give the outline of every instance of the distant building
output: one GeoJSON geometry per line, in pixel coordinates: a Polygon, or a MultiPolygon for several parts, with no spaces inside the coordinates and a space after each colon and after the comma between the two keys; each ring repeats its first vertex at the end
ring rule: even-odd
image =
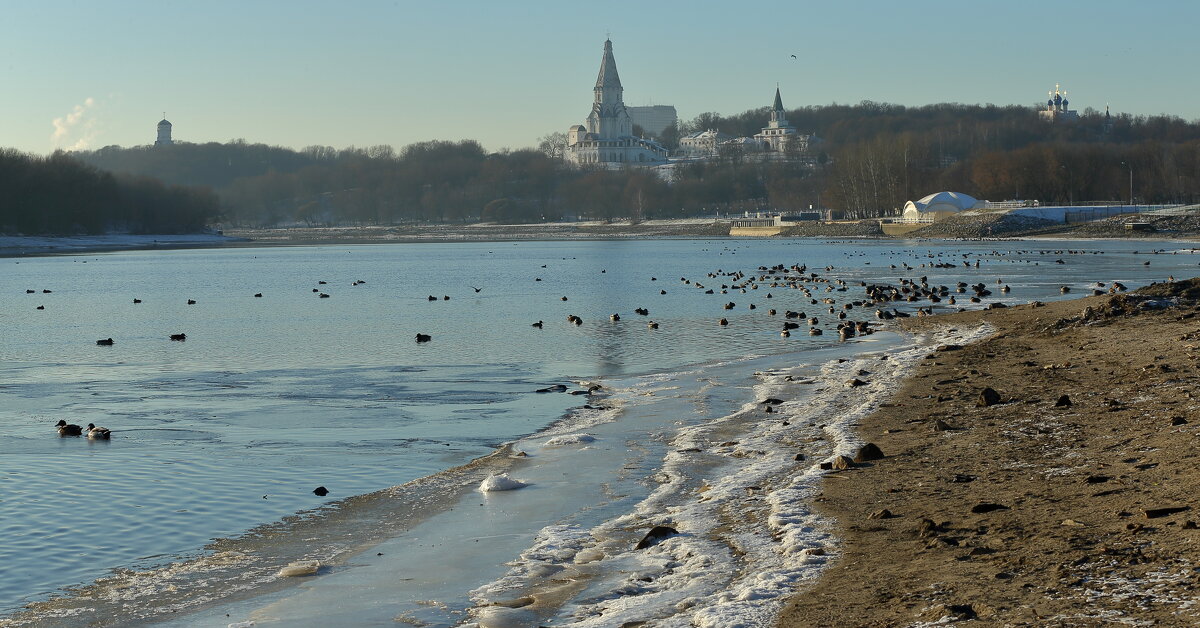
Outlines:
{"type": "Polygon", "coordinates": [[[679,139],[679,153],[686,156],[700,157],[713,156],[718,153],[718,146],[732,139],[734,136],[712,129],[687,134],[679,139]]]}
{"type": "Polygon", "coordinates": [[[169,145],[173,145],[172,134],[172,125],[169,121],[165,119],[165,112],[164,117],[157,125],[157,138],[155,142],[155,146],[169,145]]]}
{"type": "Polygon", "coordinates": [[[764,150],[783,152],[792,142],[802,142],[802,146],[794,147],[801,151],[807,150],[808,136],[800,136],[796,129],[788,123],[782,103],[778,86],[771,110],[768,125],[753,137],[762,144],[764,150]]]}
{"type": "Polygon", "coordinates": [[[1109,109],[1109,107],[1106,103],[1105,115],[1102,130],[1104,134],[1111,134],[1113,126],[1112,118],[1109,109]]]}
{"type": "Polygon", "coordinates": [[[617,71],[610,40],[606,40],[600,69],[594,89],[594,103],[585,125],[576,125],[569,127],[565,158],[577,164],[652,164],[666,161],[668,150],[656,142],[632,136],[633,122],[623,101],[623,89],[617,71]]]}
{"type": "Polygon", "coordinates": [[[1072,122],[1078,120],[1078,115],[1077,111],[1069,109],[1069,103],[1066,97],[1067,93],[1064,91],[1060,91],[1060,87],[1057,83],[1053,92],[1048,92],[1049,97],[1045,109],[1038,112],[1041,119],[1051,122],[1072,122]]]}
{"type": "Polygon", "coordinates": [[[629,106],[627,110],[634,124],[640,127],[652,135],[659,136],[670,126],[677,125],[678,119],[676,108],[670,105],[655,105],[651,106],[629,106]]]}
{"type": "Polygon", "coordinates": [[[907,223],[928,223],[938,221],[966,210],[986,207],[987,203],[965,194],[956,192],[944,191],[929,195],[917,201],[910,201],[906,203],[899,221],[907,223]]]}

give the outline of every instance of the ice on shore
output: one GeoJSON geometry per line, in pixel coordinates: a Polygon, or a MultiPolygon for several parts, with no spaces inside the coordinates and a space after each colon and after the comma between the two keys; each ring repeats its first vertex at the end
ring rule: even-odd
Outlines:
{"type": "Polygon", "coordinates": [[[278,575],[281,577],[295,577],[316,574],[322,564],[317,560],[302,560],[292,562],[279,570],[278,575]]]}
{"type": "Polygon", "coordinates": [[[506,491],[519,489],[529,485],[528,484],[512,478],[505,474],[489,475],[480,485],[478,489],[482,492],[486,492],[506,491]]]}
{"type": "Polygon", "coordinates": [[[566,435],[556,436],[549,439],[543,444],[547,447],[554,447],[590,443],[596,441],[595,437],[587,434],[568,434],[566,435]]]}

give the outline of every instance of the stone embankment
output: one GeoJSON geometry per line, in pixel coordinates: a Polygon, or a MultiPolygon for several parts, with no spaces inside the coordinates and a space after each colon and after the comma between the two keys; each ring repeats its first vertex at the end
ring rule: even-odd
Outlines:
{"type": "Polygon", "coordinates": [[[1075,237],[1167,238],[1195,238],[1200,235],[1200,215],[1179,216],[1175,215],[1127,215],[1108,218],[1097,221],[1073,225],[1069,235],[1075,237]],[[1125,227],[1130,222],[1143,223],[1149,226],[1149,230],[1132,230],[1125,227]]]}
{"type": "Polygon", "coordinates": [[[1036,234],[1063,226],[1050,220],[999,212],[979,214],[963,214],[950,217],[913,232],[908,236],[923,238],[958,238],[969,239],[1015,237],[1036,234]]]}
{"type": "Polygon", "coordinates": [[[842,222],[824,223],[820,222],[804,223],[792,226],[784,227],[779,234],[782,237],[834,237],[838,238],[847,237],[885,237],[882,229],[877,221],[868,220],[857,222],[842,222]]]}

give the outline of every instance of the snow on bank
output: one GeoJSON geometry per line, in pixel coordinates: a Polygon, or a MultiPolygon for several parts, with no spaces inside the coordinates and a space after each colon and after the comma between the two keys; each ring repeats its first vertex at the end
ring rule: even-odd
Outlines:
{"type": "Polygon", "coordinates": [[[485,606],[525,596],[533,609],[553,623],[587,627],[614,626],[627,622],[652,621],[654,626],[727,628],[769,626],[799,583],[816,578],[837,550],[833,523],[813,511],[812,504],[825,473],[819,463],[854,453],[863,443],[853,429],[893,394],[900,382],[936,344],[966,344],[992,332],[985,326],[968,331],[945,330],[887,354],[870,354],[824,364],[814,379],[799,378],[800,368],[759,373],[754,399],[793,396],[764,418],[760,402],[749,402],[733,413],[695,425],[683,425],[670,438],[670,449],[654,479],[660,484],[629,512],[590,529],[566,525],[547,526],[504,578],[473,591],[477,625],[490,626],[485,606]],[[657,524],[679,531],[648,548],[636,551],[630,541],[657,524]],[[795,453],[803,451],[810,466],[791,476],[795,453]],[[857,377],[867,384],[850,389],[846,380],[857,377]],[[543,605],[553,597],[561,602],[543,605]]]}
{"type": "Polygon", "coordinates": [[[176,248],[217,246],[240,240],[216,234],[142,235],[119,234],[115,235],[71,236],[54,237],[44,236],[0,236],[0,256],[33,255],[40,255],[99,251],[165,248],[176,248]]]}

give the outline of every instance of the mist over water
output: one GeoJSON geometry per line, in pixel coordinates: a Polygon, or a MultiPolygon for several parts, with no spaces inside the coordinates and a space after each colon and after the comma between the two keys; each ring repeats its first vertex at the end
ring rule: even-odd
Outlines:
{"type": "MultiPolygon", "coordinates": [[[[0,451],[0,514],[1,614],[121,568],[147,568],[198,553],[205,544],[337,499],[400,484],[488,454],[498,445],[544,429],[587,397],[532,392],[550,384],[664,373],[719,361],[802,352],[836,344],[835,318],[794,289],[720,290],[731,279],[706,275],[718,271],[753,273],[760,266],[807,264],[812,272],[852,282],[849,292],[827,294],[841,301],[862,298],[854,282],[889,282],[927,275],[930,285],[985,282],[1008,303],[1064,298],[1058,287],[1071,285],[1071,297],[1089,293],[1094,281],[1144,283],[1194,276],[1198,255],[1150,254],[1147,242],[840,243],[790,240],[630,241],[415,244],[141,252],[0,260],[0,420],[7,437],[0,451]],[[768,308],[799,310],[820,318],[827,335],[779,337],[782,316],[767,316],[768,308]],[[60,419],[113,429],[109,443],[58,437],[52,425],[60,419]],[[961,267],[962,253],[983,261],[979,269],[961,267]],[[918,266],[934,261],[956,263],[952,270],[918,266]],[[1006,296],[995,289],[997,277],[1013,288],[1006,296]],[[321,484],[332,492],[322,499],[311,492],[321,484]],[[432,342],[416,344],[416,333],[430,334],[432,342]],[[584,319],[579,327],[566,322],[568,313],[584,319]],[[1067,255],[1060,248],[1105,253],[1067,255]],[[110,337],[114,346],[96,346],[95,340],[110,337]],[[184,343],[167,339],[186,332],[184,343]]],[[[851,311],[851,318],[873,318],[872,311],[851,311]]]]}

